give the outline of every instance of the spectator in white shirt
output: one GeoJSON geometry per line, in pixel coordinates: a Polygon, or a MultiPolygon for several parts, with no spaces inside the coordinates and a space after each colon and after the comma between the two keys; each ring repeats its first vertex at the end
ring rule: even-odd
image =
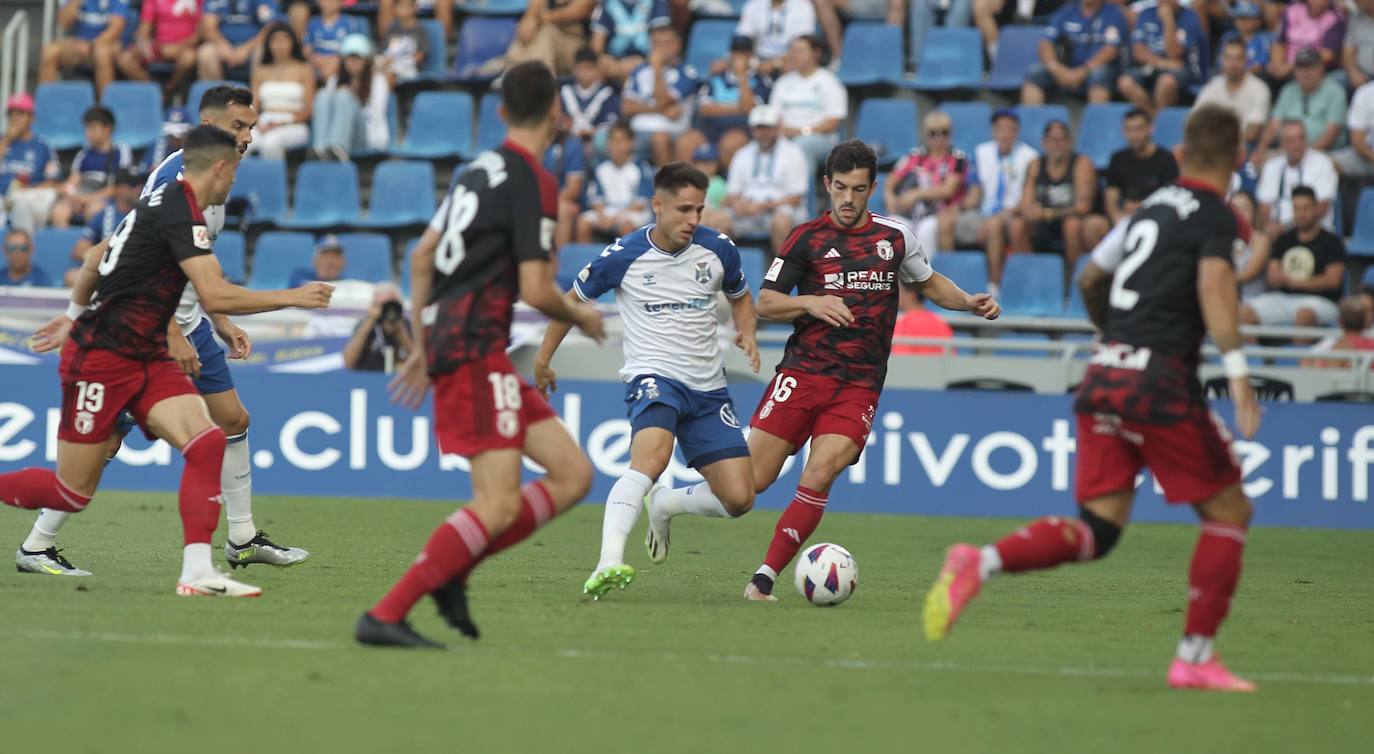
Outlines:
{"type": "Polygon", "coordinates": [[[694,97],[699,84],[695,69],[681,60],[682,43],[677,31],[672,26],[658,26],[651,30],[649,59],[634,70],[626,82],[621,98],[621,113],[629,120],[636,137],[636,148],[641,153],[650,152],[654,165],[662,165],[671,161],[675,148],[673,141],[690,130],[694,106],[694,97]]]}
{"type": "Polygon", "coordinates": [[[1351,179],[1368,179],[1374,176],[1374,81],[1362,85],[1355,91],[1348,114],[1347,125],[1351,133],[1351,145],[1335,151],[1332,156],[1343,177],[1351,179]]]}
{"type": "Polygon", "coordinates": [[[1336,197],[1338,178],[1334,162],[1326,154],[1309,148],[1304,123],[1300,120],[1286,120],[1280,127],[1280,144],[1282,153],[1269,158],[1264,165],[1258,185],[1257,198],[1260,203],[1259,220],[1264,223],[1264,229],[1272,238],[1293,225],[1292,190],[1298,186],[1309,186],[1315,192],[1319,217],[1323,217],[1322,224],[1328,229],[1334,229],[1333,201],[1336,197]]]}
{"type": "Polygon", "coordinates": [[[647,164],[634,158],[635,137],[629,125],[621,121],[611,127],[607,142],[608,159],[595,166],[587,189],[586,210],[577,221],[577,240],[581,243],[591,242],[599,237],[615,237],[627,235],[651,220],[650,200],[653,193],[653,171],[647,164]]]}
{"type": "Polygon", "coordinates": [[[768,238],[774,250],[780,250],[787,236],[800,221],[805,194],[810,185],[809,163],[800,148],[780,136],[781,115],[775,106],[758,105],[750,112],[749,119],[753,140],[736,152],[730,164],[727,181],[728,191],[724,204],[728,221],[722,231],[745,239],[768,238]]]}
{"type": "Polygon", "coordinates": [[[1225,42],[1221,55],[1221,72],[1205,85],[1197,96],[1194,107],[1210,102],[1227,106],[1234,110],[1240,118],[1246,143],[1257,140],[1270,114],[1271,96],[1269,88],[1262,80],[1247,70],[1247,54],[1245,41],[1236,35],[1225,42]]]}
{"type": "Polygon", "coordinates": [[[816,26],[816,12],[811,0],[748,0],[741,12],[735,35],[748,37],[754,40],[756,53],[768,72],[778,69],[792,41],[801,36],[814,33],[816,26]]]}
{"type": "Polygon", "coordinates": [[[806,154],[813,169],[824,162],[829,151],[838,141],[838,130],[848,114],[847,91],[832,72],[820,66],[823,45],[815,35],[805,35],[793,41],[787,53],[787,73],[777,80],[770,94],[769,103],[781,111],[783,136],[794,141],[806,154]]]}
{"type": "Polygon", "coordinates": [[[996,296],[1000,286],[1010,223],[1020,202],[1028,167],[1039,155],[1035,149],[1019,139],[1019,119],[1015,111],[1009,108],[996,111],[992,117],[993,140],[975,146],[968,184],[970,188],[954,226],[954,246],[980,245],[986,250],[989,276],[989,293],[996,296]]]}

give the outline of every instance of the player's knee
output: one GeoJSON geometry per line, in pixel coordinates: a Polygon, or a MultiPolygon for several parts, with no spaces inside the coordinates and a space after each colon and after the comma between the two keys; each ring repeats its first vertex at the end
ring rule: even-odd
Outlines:
{"type": "Polygon", "coordinates": [[[1094,544],[1093,559],[1100,559],[1106,556],[1116,545],[1122,533],[1122,527],[1097,515],[1087,508],[1080,508],[1080,518],[1088,527],[1094,536],[1094,544]]]}
{"type": "Polygon", "coordinates": [[[550,479],[557,485],[569,491],[571,498],[575,501],[585,498],[590,491],[594,477],[594,471],[591,463],[584,454],[579,453],[569,457],[566,461],[560,461],[554,468],[550,469],[550,479]]]}
{"type": "Polygon", "coordinates": [[[730,517],[735,518],[742,516],[752,510],[756,497],[756,493],[751,484],[732,485],[730,489],[725,490],[723,495],[717,496],[726,512],[730,517]]]}
{"type": "Polygon", "coordinates": [[[44,64],[54,64],[60,59],[62,50],[60,42],[55,41],[43,46],[41,53],[41,62],[44,64]]]}
{"type": "Polygon", "coordinates": [[[1319,325],[1319,320],[1316,314],[1312,309],[1303,307],[1297,311],[1295,323],[1297,326],[1312,327],[1319,325]]]}
{"type": "Polygon", "coordinates": [[[231,436],[244,434],[248,431],[249,425],[249,415],[245,408],[239,406],[237,411],[230,413],[226,416],[220,417],[215,417],[217,425],[223,430],[225,434],[231,436]]]}

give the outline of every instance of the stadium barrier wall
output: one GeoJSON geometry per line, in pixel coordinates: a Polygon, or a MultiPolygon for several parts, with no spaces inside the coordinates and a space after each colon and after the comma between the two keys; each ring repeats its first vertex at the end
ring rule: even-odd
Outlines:
{"type": "MultiPolygon", "coordinates": [[[[1072,512],[1075,430],[1068,396],[892,389],[884,393],[864,456],[842,476],[832,493],[833,509],[876,513],[1022,517],[1072,512]]],[[[418,414],[389,403],[385,376],[340,372],[320,376],[272,373],[258,368],[234,372],[251,417],[255,491],[260,494],[466,499],[471,491],[463,458],[439,456],[433,439],[428,405],[418,414]]],[[[1365,406],[1330,404],[1269,404],[1257,439],[1235,444],[1245,472],[1245,488],[1257,503],[1256,524],[1374,529],[1374,505],[1370,499],[1370,472],[1374,462],[1374,412],[1365,406]]],[[[0,470],[54,463],[60,395],[50,365],[0,367],[0,470]]],[[[605,381],[567,381],[552,402],[592,460],[598,476],[590,500],[603,500],[617,476],[627,468],[630,439],[621,383],[605,381]]],[[[136,431],[105,475],[105,488],[172,491],[178,485],[180,461],[163,442],[150,443],[136,431]]],[[[1165,506],[1151,479],[1143,479],[1136,509],[1137,521],[1192,521],[1187,506],[1165,506]]],[[[760,508],[785,506],[799,477],[801,453],[788,464],[780,481],[759,497],[760,508]]],[[[746,423],[764,388],[761,384],[732,385],[739,417],[746,423]]],[[[699,479],[677,456],[665,476],[676,485],[699,479]]],[[[1217,411],[1229,418],[1230,406],[1219,402],[1217,411]]]]}

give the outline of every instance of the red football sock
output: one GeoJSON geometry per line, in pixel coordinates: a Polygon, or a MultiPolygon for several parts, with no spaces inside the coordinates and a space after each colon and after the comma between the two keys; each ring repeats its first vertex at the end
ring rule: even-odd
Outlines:
{"type": "Polygon", "coordinates": [[[488,546],[487,531],[479,519],[466,507],[453,514],[435,530],[415,561],[403,576],[370,612],[378,620],[393,623],[404,619],[417,601],[450,581],[456,574],[471,568],[488,546]]]}
{"type": "Polygon", "coordinates": [[[184,544],[210,543],[220,515],[221,473],[227,441],[222,429],[212,426],[190,440],[182,449],[185,464],[179,488],[179,509],[184,531],[184,544]]]}
{"type": "Polygon", "coordinates": [[[80,512],[89,504],[91,497],[75,493],[59,479],[53,470],[32,467],[0,475],[0,502],[13,507],[33,510],[45,508],[68,512],[80,512]]]}
{"type": "Polygon", "coordinates": [[[1002,570],[1011,573],[1051,568],[1067,562],[1091,560],[1094,553],[1094,541],[1091,529],[1080,519],[1055,516],[1049,516],[1037,520],[998,541],[994,546],[1002,561],[1002,570]]]}
{"type": "Polygon", "coordinates": [[[1189,600],[1186,617],[1185,634],[1213,637],[1227,614],[1232,596],[1236,588],[1242,567],[1242,555],[1246,540],[1246,528],[1237,525],[1215,522],[1203,523],[1202,531],[1196,546],[1189,573],[1189,600]]]}
{"type": "Polygon", "coordinates": [[[547,489],[540,481],[526,483],[521,489],[522,505],[518,518],[510,526],[491,543],[473,566],[526,539],[536,530],[552,519],[555,514],[554,502],[547,489]]]}
{"type": "Polygon", "coordinates": [[[823,516],[828,499],[828,493],[820,493],[802,486],[798,486],[794,497],[779,519],[763,563],[775,573],[781,573],[818,526],[823,516]]]}

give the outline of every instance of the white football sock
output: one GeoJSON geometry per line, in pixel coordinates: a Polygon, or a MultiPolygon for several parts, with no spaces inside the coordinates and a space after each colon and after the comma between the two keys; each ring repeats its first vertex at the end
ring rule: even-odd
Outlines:
{"type": "Polygon", "coordinates": [[[1209,662],[1212,658],[1214,650],[1214,638],[1197,635],[1185,635],[1180,641],[1175,655],[1186,662],[1197,664],[1209,662]]]}
{"type": "Polygon", "coordinates": [[[705,481],[688,487],[667,490],[654,499],[656,513],[670,518],[684,514],[691,514],[709,517],[731,517],[705,481]]]}
{"type": "Polygon", "coordinates": [[[624,564],[624,552],[629,534],[635,526],[643,506],[643,498],[654,482],[647,475],[630,469],[614,484],[605,507],[600,559],[597,570],[610,566],[624,564]]]}
{"type": "Polygon", "coordinates": [[[1002,562],[999,553],[993,545],[987,545],[980,549],[979,573],[981,581],[987,581],[992,577],[1000,573],[1002,568],[1002,562]]]}
{"type": "Polygon", "coordinates": [[[181,583],[191,583],[201,578],[210,576],[215,574],[211,559],[211,545],[207,543],[185,544],[183,555],[183,565],[180,579],[181,583]]]}
{"type": "Polygon", "coordinates": [[[242,545],[252,540],[257,532],[252,516],[251,473],[251,456],[246,433],[229,437],[224,456],[221,479],[222,493],[228,526],[228,538],[231,543],[242,545]]]}
{"type": "Polygon", "coordinates": [[[777,577],[777,572],[767,565],[761,565],[756,571],[756,575],[763,575],[772,581],[776,581],[777,577]]]}
{"type": "Polygon", "coordinates": [[[68,512],[51,509],[42,509],[30,533],[21,548],[31,553],[41,552],[55,545],[57,535],[61,527],[72,514],[68,512]]]}

